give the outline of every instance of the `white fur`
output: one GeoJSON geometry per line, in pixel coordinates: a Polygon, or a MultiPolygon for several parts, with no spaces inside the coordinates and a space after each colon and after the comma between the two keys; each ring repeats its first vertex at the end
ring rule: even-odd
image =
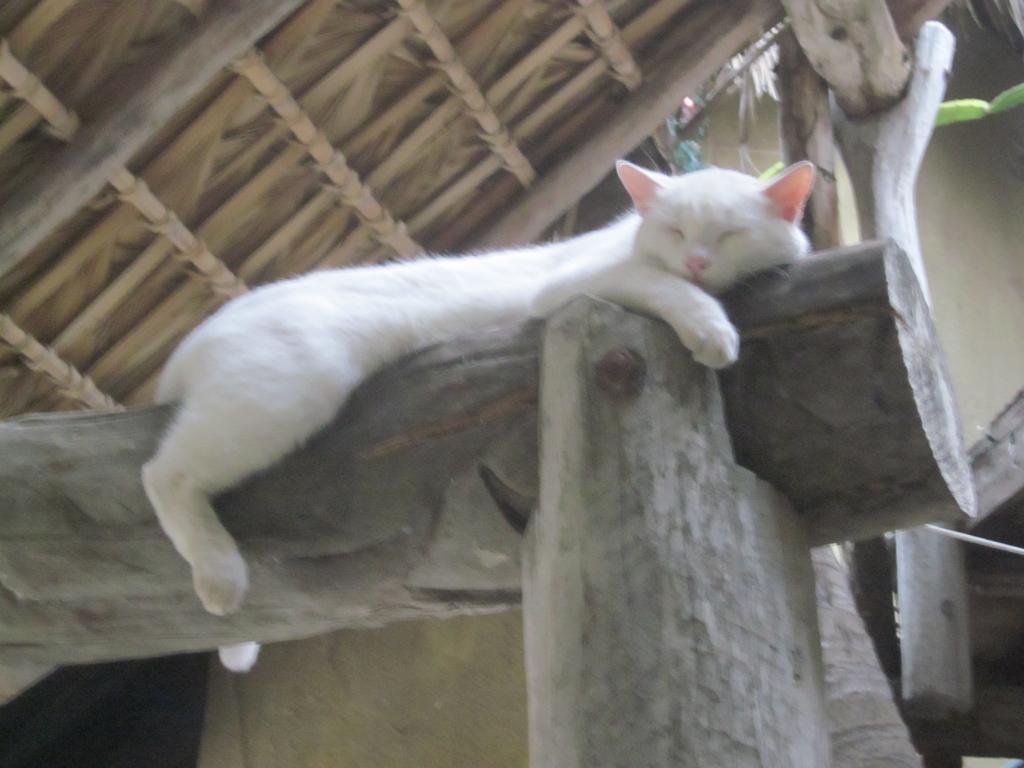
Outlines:
{"type": "MultiPolygon", "coordinates": [[[[642,218],[633,212],[602,229],[563,242],[469,256],[430,258],[381,266],[317,272],[257,289],[221,308],[188,336],[168,360],[158,388],[158,401],[182,403],[154,458],[143,469],[144,486],[161,524],[179,552],[191,564],[196,591],[208,611],[221,615],[238,609],[248,587],[247,568],[231,535],[222,527],[208,497],[275,463],[331,420],[355,388],[372,373],[407,352],[488,326],[518,322],[532,315],[546,315],[577,294],[589,293],[665,319],[701,363],[717,368],[736,361],[739,337],[716,298],[693,283],[684,263],[694,248],[711,256],[710,266],[699,276],[705,288],[716,293],[747,274],[792,261],[808,251],[807,241],[798,228],[780,217],[757,180],[731,171],[707,170],[676,178],[658,176],[659,191],[642,218]]],[[[240,666],[256,655],[243,651],[240,666]]]]}

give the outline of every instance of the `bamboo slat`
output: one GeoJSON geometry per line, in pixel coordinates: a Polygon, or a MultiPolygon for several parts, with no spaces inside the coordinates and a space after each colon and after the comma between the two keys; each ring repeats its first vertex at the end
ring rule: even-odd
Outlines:
{"type": "Polygon", "coordinates": [[[576,0],[586,20],[589,35],[608,61],[616,78],[620,80],[628,89],[633,90],[639,86],[642,80],[641,70],[623,39],[621,32],[609,14],[603,0],[576,0]]]}
{"type": "Polygon", "coordinates": [[[399,4],[412,22],[419,35],[428,46],[464,103],[468,112],[481,128],[481,137],[503,161],[508,170],[514,174],[524,186],[529,186],[536,177],[536,173],[529,161],[512,138],[479,86],[467,69],[450,41],[421,0],[398,0],[399,4]]]}
{"type": "Polygon", "coordinates": [[[49,89],[16,58],[7,39],[0,39],[0,78],[8,84],[16,97],[28,103],[49,123],[55,136],[60,139],[66,141],[70,139],[78,129],[80,122],[77,116],[63,105],[49,89]]]}
{"type": "Polygon", "coordinates": [[[84,375],[17,325],[7,313],[0,313],[0,339],[15,352],[26,366],[49,379],[63,395],[90,408],[110,410],[124,410],[122,406],[98,387],[92,379],[84,375]]]}
{"type": "MultiPolygon", "coordinates": [[[[168,239],[177,250],[181,261],[194,267],[215,293],[230,299],[247,291],[245,284],[220,260],[213,255],[203,241],[197,238],[183,223],[180,218],[156,197],[145,182],[123,166],[115,169],[108,178],[108,182],[116,189],[121,200],[130,204],[148,221],[152,229],[168,239]]],[[[6,40],[0,40],[0,77],[9,84],[17,96],[33,106],[53,129],[54,135],[65,141],[70,141],[80,124],[78,116],[59,101],[53,93],[16,58],[6,40]]]]}
{"type": "Polygon", "coordinates": [[[376,234],[377,238],[394,249],[402,257],[412,257],[422,252],[423,248],[409,236],[403,223],[397,222],[391,214],[377,199],[368,186],[361,181],[358,175],[349,165],[344,155],[333,146],[323,131],[317,128],[286,86],[267,65],[259,51],[254,49],[235,62],[234,69],[246,78],[281,118],[335,187],[342,201],[354,209],[376,234]]]}

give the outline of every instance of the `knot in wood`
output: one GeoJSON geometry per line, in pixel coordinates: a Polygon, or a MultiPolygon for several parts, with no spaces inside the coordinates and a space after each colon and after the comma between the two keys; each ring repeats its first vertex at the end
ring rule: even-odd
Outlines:
{"type": "Polygon", "coordinates": [[[640,354],[628,348],[615,348],[606,353],[594,366],[596,384],[600,390],[613,399],[623,399],[635,397],[643,387],[646,376],[646,363],[640,354]]]}

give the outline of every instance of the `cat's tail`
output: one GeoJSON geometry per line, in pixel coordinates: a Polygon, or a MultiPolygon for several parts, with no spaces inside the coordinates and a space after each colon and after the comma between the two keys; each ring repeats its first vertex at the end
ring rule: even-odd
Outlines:
{"type": "Polygon", "coordinates": [[[223,666],[232,672],[241,673],[248,672],[256,663],[261,645],[254,642],[245,642],[221,647],[218,652],[220,660],[223,666]]]}

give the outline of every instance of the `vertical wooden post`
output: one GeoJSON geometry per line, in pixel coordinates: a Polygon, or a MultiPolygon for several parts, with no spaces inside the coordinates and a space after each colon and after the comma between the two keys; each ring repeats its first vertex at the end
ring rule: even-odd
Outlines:
{"type": "MultiPolygon", "coordinates": [[[[907,252],[926,298],[930,299],[917,228],[914,189],[920,165],[933,130],[936,112],[945,92],[946,80],[952,63],[955,41],[952,34],[938,22],[928,22],[922,27],[916,44],[914,70],[906,95],[895,107],[864,119],[850,120],[837,111],[834,117],[837,133],[856,196],[863,237],[892,237],[907,252]]],[[[945,718],[952,714],[968,712],[974,704],[969,641],[967,576],[961,545],[925,529],[897,533],[897,584],[901,626],[902,695],[908,711],[920,717],[945,718]]]]}
{"type": "Polygon", "coordinates": [[[524,556],[524,606],[531,768],[742,766],[828,766],[829,758],[811,563],[804,530],[787,500],[758,478],[734,464],[715,376],[693,362],[666,326],[583,297],[564,308],[548,323],[542,357],[540,503],[529,525],[524,556]]]}

